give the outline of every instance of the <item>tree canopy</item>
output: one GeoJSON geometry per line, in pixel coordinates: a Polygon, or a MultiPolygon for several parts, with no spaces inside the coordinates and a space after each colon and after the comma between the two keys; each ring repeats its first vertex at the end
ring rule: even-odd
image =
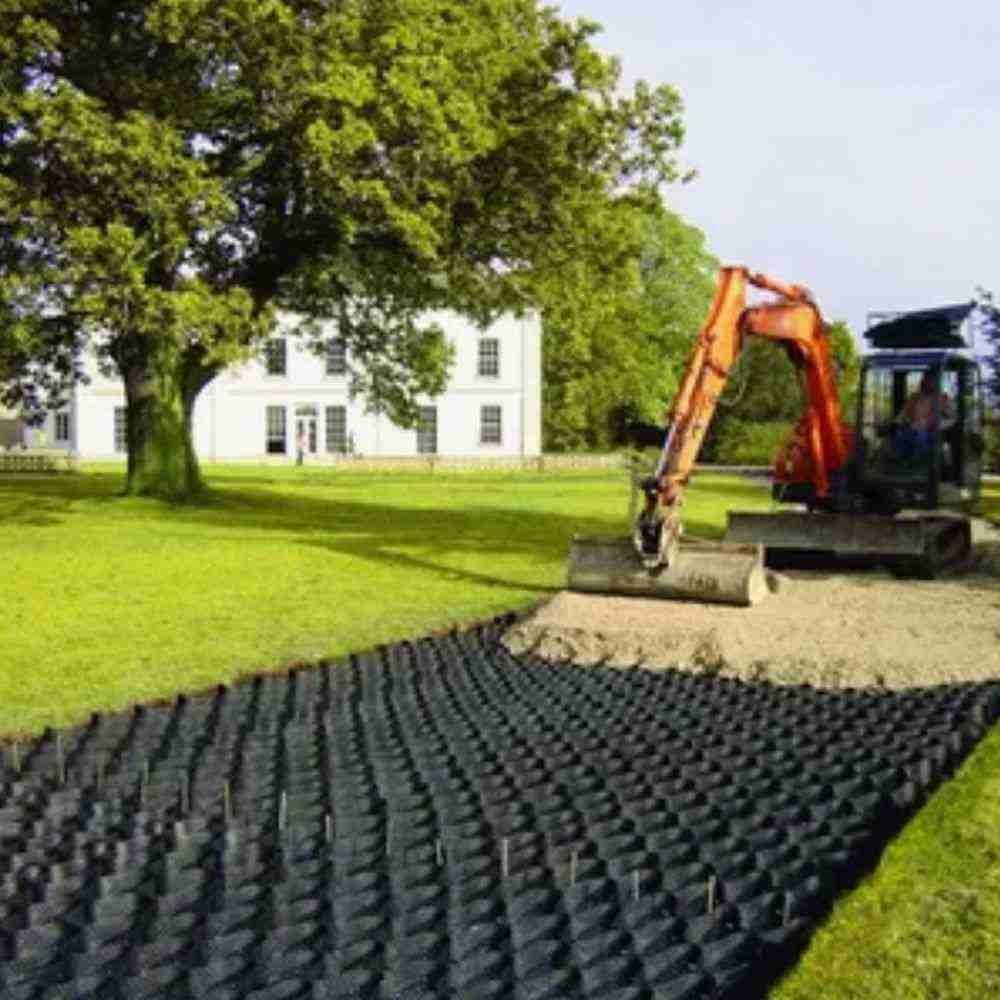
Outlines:
{"type": "Polygon", "coordinates": [[[617,441],[624,423],[635,420],[663,423],[666,407],[677,388],[688,351],[704,319],[714,293],[717,262],[706,248],[704,234],[661,203],[645,206],[615,206],[616,224],[634,243],[633,252],[623,258],[614,274],[584,258],[576,262],[546,289],[543,343],[543,426],[546,447],[560,449],[605,447],[617,441]]]}
{"type": "Polygon", "coordinates": [[[1000,410],[1000,308],[996,305],[993,293],[979,287],[977,291],[978,308],[974,321],[977,326],[977,333],[985,342],[985,354],[981,356],[985,369],[984,380],[988,404],[992,410],[1000,410]]]}
{"type": "Polygon", "coordinates": [[[7,0],[0,8],[0,362],[6,402],[32,409],[52,405],[80,373],[81,350],[90,349],[125,381],[130,491],[183,497],[201,482],[189,434],[197,393],[227,364],[254,355],[282,307],[304,316],[303,335],[317,337],[319,319],[336,319],[352,359],[352,386],[402,422],[413,422],[418,397],[444,388],[449,358],[439,332],[419,320],[430,308],[454,308],[483,322],[498,310],[534,306],[556,287],[572,288],[575,272],[619,274],[635,249],[629,226],[617,222],[658,184],[677,177],[675,155],[682,138],[681,101],[673,88],[639,85],[623,96],[618,65],[593,47],[594,23],[566,20],[534,0],[99,0],[81,6],[49,0],[7,0]]]}

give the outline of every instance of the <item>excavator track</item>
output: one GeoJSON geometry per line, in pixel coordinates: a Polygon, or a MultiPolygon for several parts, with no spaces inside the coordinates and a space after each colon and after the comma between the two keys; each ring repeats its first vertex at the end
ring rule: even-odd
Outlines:
{"type": "Polygon", "coordinates": [[[902,578],[912,578],[932,580],[964,564],[971,554],[971,527],[968,519],[926,517],[921,519],[925,526],[925,539],[924,550],[918,554],[897,557],[891,567],[894,574],[902,578]]]}

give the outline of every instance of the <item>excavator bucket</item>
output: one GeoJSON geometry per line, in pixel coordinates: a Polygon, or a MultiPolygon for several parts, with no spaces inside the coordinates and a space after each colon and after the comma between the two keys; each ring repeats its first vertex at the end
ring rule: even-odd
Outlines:
{"type": "Polygon", "coordinates": [[[568,574],[568,588],[577,591],[690,600],[747,606],[756,604],[769,593],[762,546],[718,543],[683,539],[669,566],[651,571],[643,566],[630,539],[619,537],[575,537],[571,541],[568,574]]]}

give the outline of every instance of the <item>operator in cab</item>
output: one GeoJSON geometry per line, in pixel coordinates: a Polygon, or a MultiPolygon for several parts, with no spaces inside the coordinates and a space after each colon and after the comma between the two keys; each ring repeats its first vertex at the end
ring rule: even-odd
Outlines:
{"type": "Polygon", "coordinates": [[[954,426],[956,418],[954,402],[946,393],[935,391],[935,376],[933,371],[924,371],[919,389],[908,398],[894,422],[898,425],[894,435],[894,448],[900,458],[906,460],[926,457],[930,452],[933,432],[937,429],[937,421],[940,416],[940,429],[945,432],[954,426]]]}

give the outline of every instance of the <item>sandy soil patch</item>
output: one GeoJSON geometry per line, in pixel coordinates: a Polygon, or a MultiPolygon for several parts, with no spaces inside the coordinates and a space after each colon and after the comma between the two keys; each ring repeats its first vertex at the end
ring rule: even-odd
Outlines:
{"type": "Polygon", "coordinates": [[[688,602],[582,594],[565,591],[507,632],[504,642],[513,653],[531,651],[547,659],[620,666],[669,667],[786,684],[806,683],[826,687],[882,687],[895,689],[1000,677],[1000,533],[979,527],[972,563],[961,572],[936,581],[898,580],[882,570],[843,572],[785,571],[777,578],[778,590],[756,607],[744,608],[688,602]]]}

